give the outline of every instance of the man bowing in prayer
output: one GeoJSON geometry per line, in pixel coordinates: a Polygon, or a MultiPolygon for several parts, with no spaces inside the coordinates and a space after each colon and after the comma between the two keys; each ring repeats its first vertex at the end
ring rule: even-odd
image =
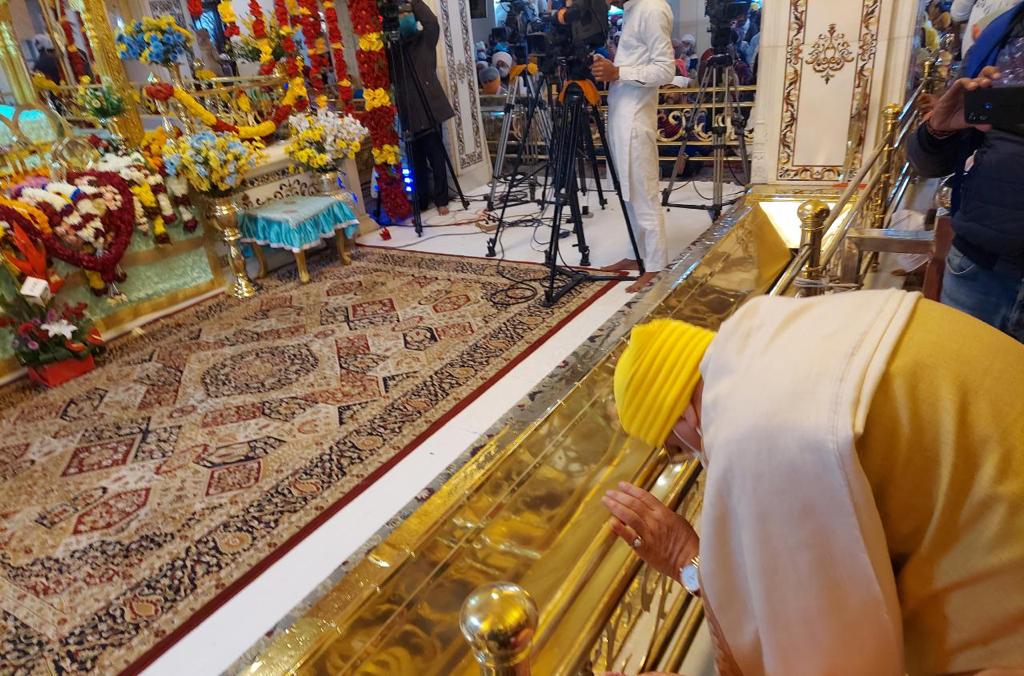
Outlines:
{"type": "Polygon", "coordinates": [[[675,75],[674,54],[671,39],[673,20],[672,10],[665,0],[609,0],[613,4],[623,8],[623,27],[614,62],[595,54],[592,65],[592,73],[598,82],[610,83],[608,99],[608,140],[630,221],[635,230],[646,273],[629,290],[640,290],[668,265],[664,213],[659,202],[659,172],[657,138],[658,87],[671,83],[675,75]]]}
{"type": "Polygon", "coordinates": [[[650,444],[697,455],[707,471],[699,535],[682,517],[636,486],[621,484],[604,497],[613,529],[653,568],[676,579],[704,602],[722,675],[825,675],[980,674],[987,670],[1024,668],[1024,348],[994,328],[947,307],[901,291],[862,291],[808,299],[758,298],[749,302],[715,332],[664,318],[636,327],[616,366],[614,385],[616,406],[624,431],[650,444]]]}

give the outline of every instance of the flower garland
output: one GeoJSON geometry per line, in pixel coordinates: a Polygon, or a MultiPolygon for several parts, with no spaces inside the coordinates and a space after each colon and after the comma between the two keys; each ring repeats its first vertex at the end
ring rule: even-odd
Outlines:
{"type": "Polygon", "coordinates": [[[267,32],[267,27],[262,7],[259,0],[249,0],[248,6],[251,18],[251,32],[260,52],[260,67],[259,74],[264,76],[271,75],[276,65],[273,53],[273,45],[267,32]]]}
{"type": "MultiPolygon", "coordinates": [[[[61,191],[44,196],[31,191],[31,196],[46,200],[33,207],[46,214],[51,231],[45,231],[28,218],[22,218],[21,223],[30,237],[43,242],[49,254],[74,266],[99,273],[104,281],[112,282],[118,279],[118,265],[130,242],[134,227],[134,199],[126,181],[115,173],[91,171],[70,171],[66,176],[74,185],[55,184],[53,189],[61,191]],[[57,233],[72,230],[64,221],[76,214],[80,217],[84,210],[89,217],[95,216],[100,220],[105,237],[95,253],[86,253],[68,246],[57,233]],[[89,193],[89,197],[76,200],[77,192],[89,193]],[[97,200],[101,201],[106,208],[101,212],[97,200]],[[59,210],[53,206],[61,199],[59,210]]],[[[9,221],[26,212],[26,200],[19,200],[20,205],[16,208],[0,201],[0,219],[9,221]]],[[[49,191],[34,189],[40,193],[49,191]]]]}
{"type": "Polygon", "coordinates": [[[343,39],[339,24],[339,20],[334,0],[324,0],[323,4],[324,10],[324,16],[327,26],[327,32],[330,43],[340,106],[346,113],[352,113],[354,108],[352,104],[353,94],[352,84],[349,78],[348,67],[345,59],[343,39]]]}
{"type": "Polygon", "coordinates": [[[69,19],[66,4],[62,2],[62,9],[60,25],[65,37],[66,51],[75,81],[80,81],[80,78],[88,76],[88,68],[85,60],[79,51],[75,43],[73,27],[69,19]]]}
{"type": "Polygon", "coordinates": [[[323,93],[324,87],[323,71],[327,61],[327,46],[322,34],[321,22],[317,0],[297,0],[299,7],[299,19],[301,23],[303,36],[308,50],[310,62],[309,82],[314,95],[319,96],[323,93]]]}
{"type": "Polygon", "coordinates": [[[173,97],[192,115],[214,131],[235,133],[245,140],[263,138],[272,134],[293,112],[304,110],[308,105],[306,88],[301,77],[297,77],[292,80],[284,97],[272,115],[271,120],[266,120],[257,125],[236,126],[223,120],[202,106],[202,104],[180,87],[163,83],[148,85],[144,90],[147,96],[155,100],[163,102],[173,97]]]}
{"type": "Polygon", "coordinates": [[[237,18],[232,5],[231,0],[223,0],[216,5],[218,13],[224,25],[224,36],[228,41],[233,37],[240,35],[240,30],[237,24],[237,18]]]}
{"type": "Polygon", "coordinates": [[[29,219],[39,232],[44,236],[48,236],[52,233],[48,218],[43,212],[32,205],[18,200],[11,200],[0,197],[0,206],[4,206],[18,210],[25,218],[29,219]]]}
{"type": "Polygon", "coordinates": [[[366,110],[361,119],[370,132],[381,202],[386,213],[395,221],[403,220],[411,216],[411,208],[404,187],[398,144],[399,140],[395,125],[396,110],[389,93],[391,84],[386,54],[384,53],[380,17],[374,0],[349,0],[349,11],[354,31],[359,39],[357,62],[364,87],[366,110]]]}
{"type": "Polygon", "coordinates": [[[197,22],[201,17],[203,13],[203,9],[202,0],[188,0],[187,4],[189,13],[193,20],[193,22],[197,22]]]}

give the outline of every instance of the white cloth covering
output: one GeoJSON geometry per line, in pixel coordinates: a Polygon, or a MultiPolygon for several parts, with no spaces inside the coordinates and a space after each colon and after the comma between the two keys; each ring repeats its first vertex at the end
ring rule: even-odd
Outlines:
{"type": "Polygon", "coordinates": [[[701,523],[701,587],[717,639],[721,673],[806,675],[839,674],[903,675],[901,611],[882,524],[854,445],[863,428],[874,392],[920,295],[896,291],[862,291],[815,299],[758,298],[748,303],[723,325],[701,364],[704,378],[702,421],[708,474],[701,523]]]}
{"type": "Polygon", "coordinates": [[[648,271],[660,271],[668,265],[664,217],[658,198],[659,180],[657,138],[658,87],[672,83],[675,73],[671,35],[673,20],[672,10],[664,0],[630,0],[624,4],[623,27],[614,62],[619,69],[619,79],[610,85],[608,100],[608,140],[632,224],[637,235],[645,266],[648,271]]]}

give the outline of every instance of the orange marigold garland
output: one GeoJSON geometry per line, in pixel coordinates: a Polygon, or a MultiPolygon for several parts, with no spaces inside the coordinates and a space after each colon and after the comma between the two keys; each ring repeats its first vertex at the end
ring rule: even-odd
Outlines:
{"type": "Polygon", "coordinates": [[[324,16],[327,26],[327,31],[331,49],[339,99],[339,107],[349,113],[353,111],[352,99],[353,95],[352,84],[349,78],[347,65],[344,53],[344,46],[337,13],[334,0],[324,0],[323,4],[324,10],[324,16]]]}
{"type": "Polygon", "coordinates": [[[71,67],[75,82],[78,82],[83,77],[89,76],[88,67],[85,60],[76,46],[73,28],[68,16],[66,5],[62,2],[62,15],[60,21],[60,25],[65,37],[67,56],[71,67]]]}
{"type": "Polygon", "coordinates": [[[381,204],[384,210],[393,221],[401,221],[411,216],[411,209],[404,186],[397,134],[395,127],[396,110],[391,100],[389,70],[381,33],[380,17],[374,0],[349,0],[349,11],[354,31],[359,39],[357,62],[364,87],[365,111],[360,120],[370,131],[374,161],[377,175],[381,204]]]}

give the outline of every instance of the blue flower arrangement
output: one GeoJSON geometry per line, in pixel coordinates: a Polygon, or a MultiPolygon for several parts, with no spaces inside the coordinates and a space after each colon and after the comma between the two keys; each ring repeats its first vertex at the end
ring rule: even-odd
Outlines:
{"type": "Polygon", "coordinates": [[[119,56],[137,60],[143,63],[167,66],[176,62],[190,47],[193,41],[190,33],[178,25],[171,15],[165,15],[158,17],[146,17],[129,25],[116,39],[119,56]]]}

